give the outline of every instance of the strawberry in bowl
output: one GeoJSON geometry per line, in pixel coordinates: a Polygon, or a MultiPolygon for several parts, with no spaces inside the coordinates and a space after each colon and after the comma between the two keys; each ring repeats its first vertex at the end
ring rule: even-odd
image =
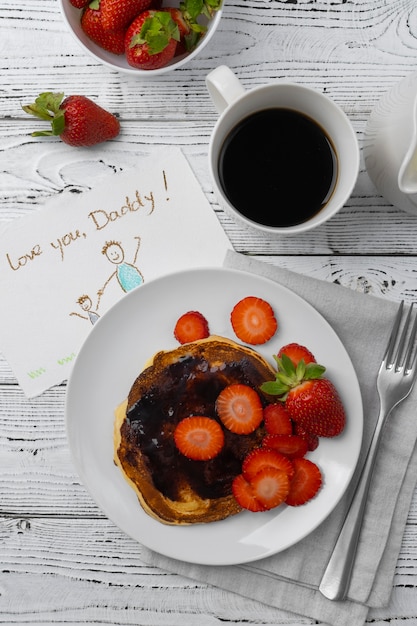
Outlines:
{"type": "Polygon", "coordinates": [[[113,69],[129,74],[142,77],[148,77],[164,73],[183,66],[202,51],[216,31],[221,17],[223,0],[132,0],[128,3],[122,0],[59,0],[64,20],[74,36],[84,49],[98,61],[113,69]],[[136,20],[135,29],[128,30],[136,20]]]}

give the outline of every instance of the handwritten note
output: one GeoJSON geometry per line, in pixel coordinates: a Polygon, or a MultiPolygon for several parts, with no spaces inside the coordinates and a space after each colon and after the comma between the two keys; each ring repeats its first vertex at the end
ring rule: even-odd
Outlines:
{"type": "Polygon", "coordinates": [[[66,196],[55,199],[42,209],[31,215],[8,223],[0,230],[0,289],[2,296],[0,315],[0,349],[10,364],[25,394],[32,397],[67,379],[80,347],[94,324],[107,310],[127,292],[161,275],[193,267],[220,266],[230,244],[181,151],[174,149],[164,153],[142,159],[134,170],[100,178],[93,189],[74,198],[66,196]]]}

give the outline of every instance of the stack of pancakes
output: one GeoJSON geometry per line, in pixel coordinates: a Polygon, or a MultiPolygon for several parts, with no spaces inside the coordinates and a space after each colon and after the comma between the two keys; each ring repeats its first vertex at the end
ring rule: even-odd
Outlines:
{"type": "Polygon", "coordinates": [[[173,435],[176,426],[182,419],[194,415],[210,417],[221,423],[215,412],[215,401],[220,392],[228,385],[238,383],[248,385],[260,392],[259,387],[264,382],[275,378],[274,371],[258,352],[222,337],[212,336],[206,339],[183,345],[173,350],[157,352],[152,361],[136,379],[125,402],[117,408],[114,433],[115,461],[135,491],[144,510],[150,515],[164,523],[176,525],[213,522],[238,513],[241,509],[233,496],[231,487],[234,477],[240,473],[243,460],[250,450],[259,445],[264,434],[262,425],[251,435],[237,435],[224,428],[225,444],[220,454],[210,461],[193,461],[181,454],[175,446],[173,435]]]}

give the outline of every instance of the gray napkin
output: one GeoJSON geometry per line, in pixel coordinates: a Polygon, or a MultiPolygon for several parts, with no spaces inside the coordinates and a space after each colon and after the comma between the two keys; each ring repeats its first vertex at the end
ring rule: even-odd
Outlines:
{"type": "Polygon", "coordinates": [[[417,386],[407,400],[398,406],[387,423],[376,464],[347,601],[329,601],[321,595],[318,588],[344,517],[348,495],[354,487],[372,437],[379,406],[375,380],[397,309],[398,304],[295,273],[230,251],[225,258],[225,266],[258,274],[269,278],[289,288],[315,307],[330,324],[341,339],[354,365],[360,384],[364,408],[364,437],[360,465],[345,496],[330,516],[311,534],[302,541],[281,553],[253,563],[233,566],[201,566],[171,559],[143,547],[142,558],[148,563],[256,600],[281,610],[288,611],[337,626],[358,626],[364,624],[370,607],[382,607],[389,603],[394,574],[417,474],[417,455],[414,451],[417,434],[417,421],[415,413],[417,386]]]}

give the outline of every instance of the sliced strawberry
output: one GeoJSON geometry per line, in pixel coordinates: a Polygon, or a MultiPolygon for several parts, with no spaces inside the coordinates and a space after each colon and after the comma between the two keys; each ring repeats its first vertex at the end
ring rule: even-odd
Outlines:
{"type": "Polygon", "coordinates": [[[301,436],[302,438],[306,440],[309,451],[313,451],[318,447],[319,443],[319,438],[317,435],[310,433],[303,428],[299,423],[294,423],[294,434],[301,436]]]}
{"type": "Polygon", "coordinates": [[[270,404],[265,407],[263,413],[266,431],[270,434],[278,434],[291,435],[293,432],[293,424],[285,405],[281,402],[270,404]]]}
{"type": "Polygon", "coordinates": [[[232,485],[232,492],[239,505],[243,508],[253,512],[258,512],[265,511],[265,507],[256,499],[252,486],[241,473],[234,478],[232,485]]]}
{"type": "Polygon", "coordinates": [[[224,434],[220,424],[213,419],[201,416],[191,416],[182,420],[176,427],[174,433],[174,440],[178,450],[188,458],[201,461],[209,460],[217,456],[222,449],[224,444],[224,434]]]}
{"type": "Polygon", "coordinates": [[[242,466],[242,472],[247,480],[251,481],[253,477],[266,467],[272,467],[286,472],[291,479],[295,471],[294,470],[292,464],[288,457],[287,457],[275,450],[267,448],[255,448],[244,459],[242,466]]]}
{"type": "Polygon", "coordinates": [[[289,493],[286,498],[286,503],[291,506],[298,506],[303,504],[313,498],[321,487],[322,482],[322,478],[320,470],[316,464],[309,460],[304,458],[295,458],[293,462],[295,473],[290,483],[289,493]]]}
{"type": "Polygon", "coordinates": [[[299,436],[295,435],[281,435],[267,434],[263,439],[262,445],[267,448],[271,448],[292,459],[302,457],[307,453],[308,449],[306,440],[299,436]]]}
{"type": "Polygon", "coordinates": [[[237,434],[249,434],[256,430],[263,420],[263,409],[260,397],[254,389],[244,384],[233,384],[224,388],[220,393],[216,401],[216,410],[219,417],[226,428],[231,431],[237,434]]]}
{"type": "Polygon", "coordinates": [[[285,354],[291,359],[295,366],[303,359],[305,364],[317,362],[315,358],[308,348],[297,343],[289,343],[281,348],[278,353],[278,358],[282,358],[282,354],[285,354]]]}
{"type": "Polygon", "coordinates": [[[255,497],[267,510],[274,508],[283,503],[289,494],[290,486],[290,480],[288,475],[285,471],[272,467],[265,467],[253,477],[250,482],[255,497]]]}
{"type": "Polygon", "coordinates": [[[189,311],[181,316],[176,323],[174,330],[174,337],[182,344],[206,338],[209,336],[209,327],[206,319],[199,311],[189,311]]]}
{"type": "Polygon", "coordinates": [[[274,312],[270,304],[264,300],[260,298],[252,296],[248,296],[237,303],[233,309],[231,315],[231,323],[234,331],[237,336],[242,342],[253,345],[263,344],[273,337],[278,327],[274,312]]]}

